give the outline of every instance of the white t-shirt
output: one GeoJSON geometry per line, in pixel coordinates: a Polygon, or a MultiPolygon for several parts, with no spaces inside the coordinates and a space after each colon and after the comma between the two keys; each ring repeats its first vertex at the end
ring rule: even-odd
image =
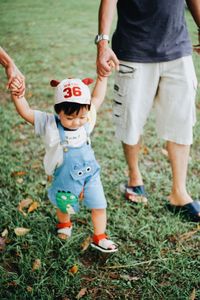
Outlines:
{"type": "MultiPolygon", "coordinates": [[[[47,175],[52,175],[56,167],[60,166],[63,161],[63,149],[60,143],[60,137],[58,128],[56,123],[54,114],[44,112],[36,110],[34,112],[34,118],[35,134],[41,136],[44,142],[46,152],[44,158],[44,165],[45,171],[47,175]]],[[[65,130],[66,144],[70,147],[79,147],[87,141],[88,135],[84,127],[84,125],[76,130],[71,131],[69,130],[65,130]]],[[[90,135],[94,127],[96,120],[96,110],[94,105],[91,105],[91,108],[88,114],[89,121],[88,122],[89,124],[88,129],[90,135]]]]}

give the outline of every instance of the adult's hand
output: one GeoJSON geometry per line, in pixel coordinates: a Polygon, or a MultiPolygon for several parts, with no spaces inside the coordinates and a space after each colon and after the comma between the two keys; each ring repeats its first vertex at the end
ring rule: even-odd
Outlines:
{"type": "Polygon", "coordinates": [[[119,68],[119,62],[115,54],[112,49],[108,46],[107,41],[102,40],[102,41],[99,42],[97,46],[97,63],[96,61],[97,69],[97,74],[101,77],[106,77],[110,75],[113,67],[118,70],[119,68]]]}
{"type": "Polygon", "coordinates": [[[7,89],[9,89],[12,82],[17,76],[21,83],[21,84],[17,91],[15,95],[19,97],[20,96],[24,96],[25,90],[25,78],[24,76],[19,70],[14,63],[10,63],[5,67],[5,71],[8,79],[7,85],[7,89]]]}
{"type": "Polygon", "coordinates": [[[0,49],[0,64],[4,67],[7,77],[8,81],[7,84],[7,88],[10,88],[10,84],[17,75],[20,79],[21,83],[21,85],[17,93],[17,96],[22,96],[24,95],[25,87],[25,78],[22,74],[18,69],[12,59],[1,46],[0,49]]]}
{"type": "Polygon", "coordinates": [[[193,51],[194,51],[198,54],[200,55],[200,29],[198,29],[198,44],[197,45],[193,45],[193,51]]]}

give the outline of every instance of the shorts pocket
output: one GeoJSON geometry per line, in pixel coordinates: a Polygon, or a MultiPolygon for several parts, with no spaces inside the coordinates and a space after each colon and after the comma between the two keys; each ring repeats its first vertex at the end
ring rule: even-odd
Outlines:
{"type": "Polygon", "coordinates": [[[119,65],[119,70],[116,74],[115,79],[114,90],[113,111],[113,118],[114,122],[116,125],[125,126],[125,124],[124,120],[126,120],[127,110],[127,103],[130,87],[132,83],[133,78],[134,78],[137,67],[130,65],[130,66],[123,63],[119,65]]]}

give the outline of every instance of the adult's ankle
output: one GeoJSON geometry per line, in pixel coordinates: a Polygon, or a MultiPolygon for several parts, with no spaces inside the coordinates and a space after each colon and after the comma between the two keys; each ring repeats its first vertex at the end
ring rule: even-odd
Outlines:
{"type": "Polygon", "coordinates": [[[173,189],[169,197],[170,203],[173,205],[180,206],[184,205],[193,201],[191,197],[187,192],[186,190],[174,189],[173,189]]]}

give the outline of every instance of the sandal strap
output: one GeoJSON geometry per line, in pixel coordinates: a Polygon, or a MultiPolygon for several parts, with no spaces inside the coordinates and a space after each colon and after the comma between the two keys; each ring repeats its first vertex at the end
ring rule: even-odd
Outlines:
{"type": "Polygon", "coordinates": [[[56,226],[58,229],[70,227],[72,226],[72,222],[70,221],[68,222],[62,223],[58,223],[56,226]]]}
{"type": "Polygon", "coordinates": [[[131,186],[125,185],[125,192],[132,195],[139,196],[146,196],[146,191],[145,193],[144,185],[136,186],[131,186]]]}
{"type": "Polygon", "coordinates": [[[103,234],[95,235],[93,235],[93,242],[97,244],[98,244],[100,240],[105,239],[107,239],[108,236],[104,233],[103,234]]]}

